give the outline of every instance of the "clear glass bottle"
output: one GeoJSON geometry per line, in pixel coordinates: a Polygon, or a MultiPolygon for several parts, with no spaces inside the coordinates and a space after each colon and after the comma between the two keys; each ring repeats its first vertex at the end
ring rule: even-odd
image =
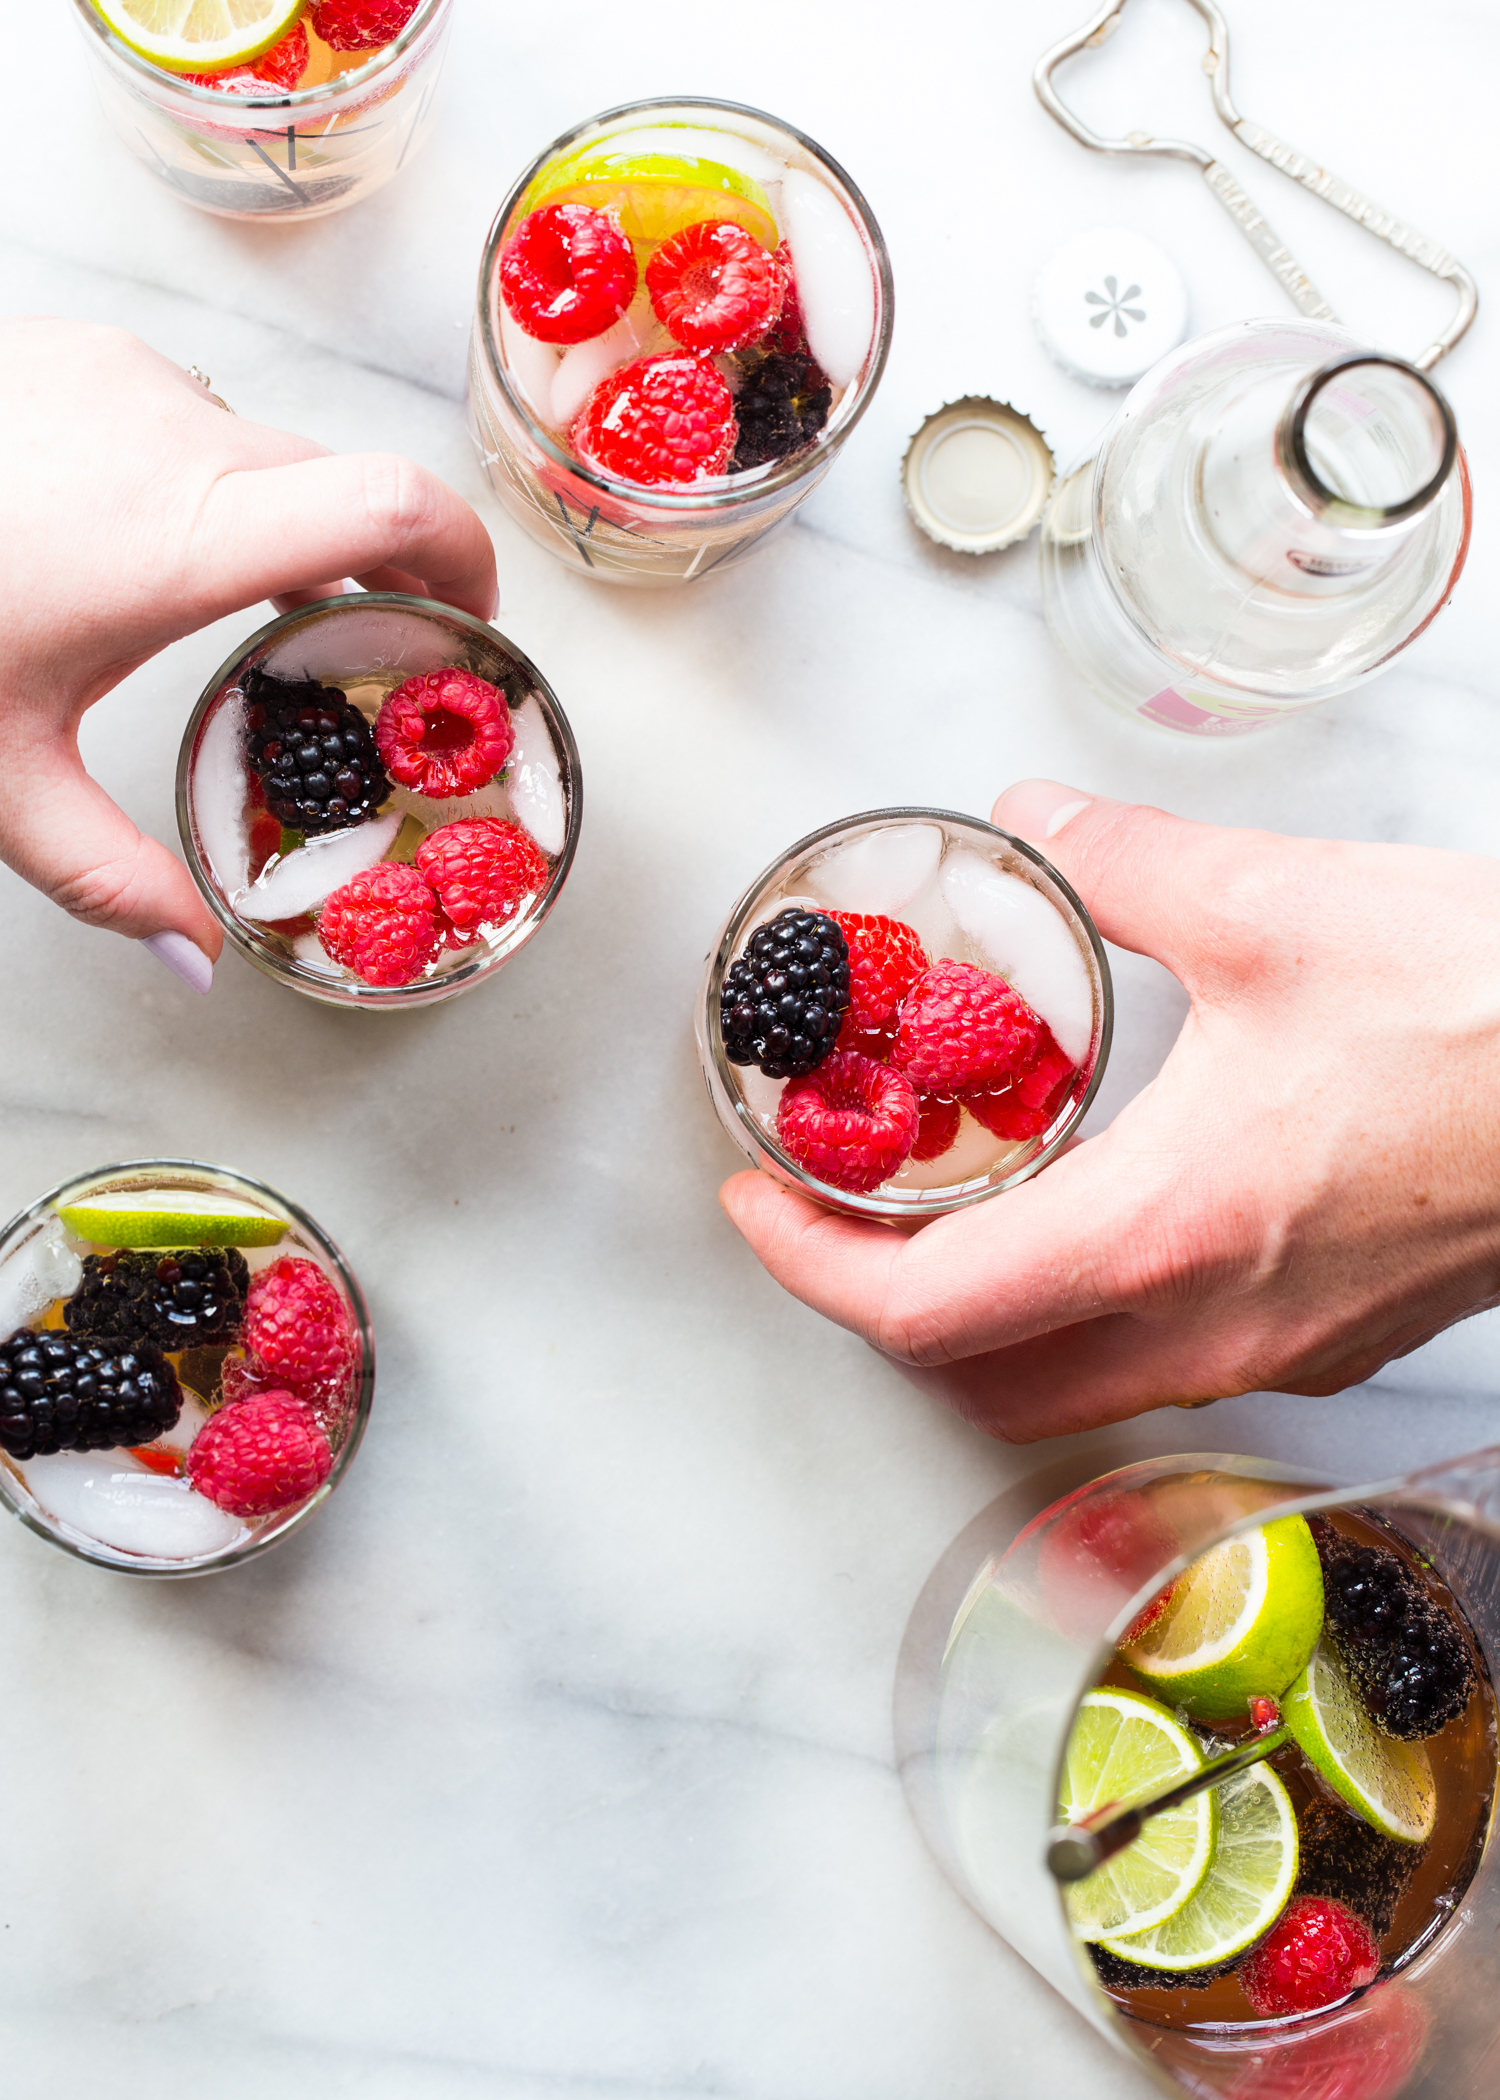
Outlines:
{"type": "Polygon", "coordinates": [[[1060,479],[1040,531],[1042,592],[1048,623],[1067,656],[1106,699],[1132,714],[1182,734],[1244,734],[1349,689],[1374,674],[1422,631],[1446,601],[1466,559],[1471,523],[1470,485],[1451,410],[1431,379],[1409,363],[1365,348],[1338,326],[1254,319],[1200,337],[1163,360],[1132,390],[1093,456],[1060,479]]]}

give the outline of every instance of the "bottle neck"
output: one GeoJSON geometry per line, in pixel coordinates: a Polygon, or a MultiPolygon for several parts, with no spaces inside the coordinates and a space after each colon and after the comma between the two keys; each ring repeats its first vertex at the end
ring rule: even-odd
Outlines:
{"type": "Polygon", "coordinates": [[[1457,436],[1451,409],[1433,383],[1408,363],[1372,351],[1333,360],[1301,376],[1288,396],[1284,375],[1268,379],[1242,394],[1202,445],[1199,481],[1205,521],[1219,551],[1251,581],[1302,596],[1327,597],[1365,582],[1396,556],[1437,500],[1457,463],[1457,436]]]}

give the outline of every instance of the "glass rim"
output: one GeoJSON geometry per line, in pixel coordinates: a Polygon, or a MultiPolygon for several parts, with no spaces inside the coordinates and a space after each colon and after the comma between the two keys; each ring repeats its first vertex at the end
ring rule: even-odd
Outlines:
{"type": "Polygon", "coordinates": [[[557,466],[606,498],[672,514],[727,510],[795,485],[822,456],[816,439],[807,451],[783,462],[765,478],[731,486],[653,490],[609,477],[562,447],[540,424],[511,381],[495,337],[490,294],[501,242],[509,217],[540,170],[593,128],[652,110],[702,110],[749,117],[793,139],[835,179],[852,206],[874,257],[879,306],[873,351],[867,370],[852,389],[854,403],[834,433],[840,445],[861,419],[878,386],[888,359],[894,321],[894,283],[887,245],[866,199],[840,164],[815,141],[794,126],[754,106],[717,98],[684,95],[646,98],[609,108],[576,124],[537,154],[509,191],[492,224],[481,257],[476,318],[486,373],[532,441],[557,466]]]}
{"type": "Polygon", "coordinates": [[[93,33],[110,58],[154,87],[166,86],[205,110],[291,108],[313,108],[332,101],[353,87],[365,88],[410,49],[438,14],[449,5],[449,0],[421,0],[414,15],[397,37],[362,66],[314,87],[264,95],[235,95],[227,100],[220,91],[198,86],[160,66],[126,43],[104,20],[90,0],[75,0],[75,9],[85,29],[93,33]]]}
{"type": "Polygon", "coordinates": [[[443,602],[395,592],[361,592],[322,599],[275,617],[246,639],[216,671],[191,711],[179,748],[175,782],[175,803],[179,837],[190,876],[233,948],[270,979],[331,1005],[368,1011],[412,1010],[471,989],[525,947],[555,907],[575,858],[581,829],[583,802],[581,759],[571,725],[549,682],[526,653],[490,624],[443,602]],[[530,678],[562,760],[561,775],[567,798],[567,829],[548,883],[526,923],[526,937],[498,955],[491,950],[467,967],[462,962],[439,979],[419,979],[408,985],[344,988],[330,997],[333,981],[307,970],[295,960],[273,955],[253,939],[207,877],[194,833],[189,805],[189,777],[198,734],[210,706],[244,660],[274,636],[316,613],[386,608],[460,624],[491,645],[497,644],[530,678]]]}
{"type": "Polygon", "coordinates": [[[111,1177],[163,1172],[227,1178],[269,1202],[299,1225],[331,1262],[352,1309],[361,1346],[361,1366],[358,1389],[348,1431],[326,1480],[287,1521],[197,1564],[153,1563],[147,1555],[134,1561],[109,1548],[65,1536],[20,1504],[12,1489],[7,1468],[0,1464],[0,1506],[49,1544],[91,1565],[136,1578],[183,1580],[227,1571],[278,1546],[321,1510],[343,1478],[363,1440],[372,1408],[375,1377],[375,1347],[367,1302],[350,1265],[333,1239],[311,1215],[273,1186],[238,1169],[203,1160],[165,1157],[124,1160],[69,1176],[19,1211],[0,1230],[0,1248],[29,1222],[56,1206],[59,1199],[74,1191],[82,1192],[111,1177]]]}
{"type": "Polygon", "coordinates": [[[701,1010],[702,1037],[737,1124],[777,1171],[824,1206],[886,1222],[920,1221],[966,1209],[1030,1180],[1055,1158],[1093,1104],[1105,1070],[1112,1041],[1114,1006],[1112,978],[1102,939],[1086,907],[1068,880],[1029,843],[984,820],[962,812],[926,806],[896,806],[857,813],[821,826],[784,850],[748,885],[731,911],[705,970],[701,1010]],[[956,824],[999,841],[1030,862],[1062,893],[1084,934],[1093,958],[1098,990],[1098,1049],[1087,1086],[1045,1144],[1004,1179],[950,1197],[919,1191],[909,1203],[836,1189],[801,1166],[751,1117],[723,1045],[717,990],[724,971],[738,946],[755,902],[782,868],[824,842],[864,824],[900,821],[956,824]]]}
{"type": "Polygon", "coordinates": [[[1400,356],[1373,350],[1360,350],[1334,358],[1307,375],[1296,388],[1277,432],[1277,457],[1299,496],[1317,512],[1331,512],[1373,528],[1410,519],[1433,503],[1450,476],[1458,454],[1457,424],[1450,403],[1428,374],[1400,356]],[[1443,431],[1443,446],[1439,463],[1427,481],[1401,502],[1389,505],[1356,503],[1328,487],[1311,461],[1306,442],[1306,425],[1313,406],[1323,389],[1342,375],[1362,366],[1379,366],[1396,369],[1421,387],[1435,405],[1443,431]]]}

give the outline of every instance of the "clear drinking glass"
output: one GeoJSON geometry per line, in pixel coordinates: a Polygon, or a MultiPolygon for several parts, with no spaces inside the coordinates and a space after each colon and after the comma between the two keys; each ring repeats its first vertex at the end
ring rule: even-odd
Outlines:
{"type": "Polygon", "coordinates": [[[196,86],[152,64],[116,37],[88,0],[73,0],[96,89],[114,131],[141,166],[169,188],[199,207],[223,216],[301,221],[337,211],[380,188],[404,164],[425,130],[437,88],[453,11],[452,0],[424,0],[401,33],[360,67],[290,93],[251,97],[196,86]]]}
{"type": "MultiPolygon", "coordinates": [[[[1112,1031],[1113,997],[1108,961],[1093,922],[1073,889],[1031,846],[987,823],[954,812],[916,807],[871,812],[830,824],[800,840],[753,882],[732,910],[709,957],[695,1023],[702,1071],[719,1120],[752,1164],[828,1206],[867,1216],[920,1220],[982,1201],[1033,1176],[1053,1158],[1082,1120],[1103,1076],[1112,1031]],[[1010,1125],[990,1104],[1012,1102],[1012,1093],[954,1098],[954,1133],[947,1147],[925,1163],[911,1158],[875,1189],[864,1194],[835,1186],[793,1158],[778,1133],[778,1110],[787,1081],[730,1060],[725,1047],[720,996],[726,973],[760,926],[792,910],[887,915],[917,933],[928,964],[950,959],[1003,978],[1050,1028],[1060,1052],[1056,1084],[1012,1125],[1025,1134],[1004,1135],[979,1118],[1010,1125]]],[[[861,1037],[852,1047],[881,1063],[890,1047],[861,1037]]]]}
{"type": "Polygon", "coordinates": [[[1450,408],[1429,377],[1405,362],[1363,348],[1346,330],[1322,322],[1258,320],[1238,323],[1184,345],[1155,366],[1130,393],[1094,454],[1059,480],[1040,528],[1043,605],[1054,637],[1083,676],[1113,705],[1183,735],[1220,736],[1248,733],[1372,678],[1423,630],[1450,596],[1466,558],[1471,523],[1471,487],[1450,408]]]}
{"type": "Polygon", "coordinates": [[[494,628],[449,606],[397,593],[349,594],[294,611],[260,629],[220,670],[202,694],[184,733],[177,771],[177,823],[188,868],[231,944],[267,976],[321,1002],[381,1011],[404,1010],[453,997],[492,975],[537,933],[561,893],[576,851],[582,812],[581,766],[572,731],[550,687],[528,658],[494,628]],[[280,832],[280,848],[264,860],[255,828],[265,817],[247,755],[246,676],[258,668],[287,679],[311,679],[373,721],[386,698],[413,677],[454,667],[475,674],[504,697],[515,742],[500,772],[474,792],[437,800],[385,780],[378,816],[321,839],[280,832]],[[509,917],[482,923],[465,946],[450,940],[411,982],[366,982],[332,958],[320,941],[317,924],[328,896],[360,870],[386,863],[411,864],[432,831],[489,819],[523,830],[541,856],[535,886],[509,917]],[[293,878],[301,894],[266,890],[274,875],[279,885],[293,878]],[[307,857],[334,848],[328,872],[307,857]]]}
{"type": "MultiPolygon", "coordinates": [[[[896,1747],[910,1806],[935,1853],[964,1896],[1054,1988],[1167,2092],[1187,2092],[1202,2100],[1479,2100],[1493,2091],[1495,2034],[1491,1951],[1500,1922],[1500,1872],[1491,1845],[1478,1856],[1468,1883],[1434,1899],[1430,1928],[1360,1996],[1295,2020],[1165,2026],[1134,2015],[1101,1989],[1044,1858],[1057,1810],[1062,1759],[1082,1696],[1101,1679],[1122,1633],[1170,1579],[1205,1548],[1280,1515],[1340,1510],[1401,1535],[1449,1589],[1476,1639],[1483,1667],[1478,1691],[1494,1786],[1494,1676],[1500,1639],[1500,1447],[1390,1480],[1340,1487],[1271,1461],[1212,1453],[1161,1457],[1088,1481],[1086,1460],[1070,1458],[999,1497],[959,1536],[929,1580],[906,1631],[896,1689],[896,1747]]],[[[1480,1792],[1453,1805],[1478,1818],[1477,1843],[1486,1843],[1495,1805],[1480,1792]]]]}
{"type": "Polygon", "coordinates": [[[319,1386],[305,1401],[326,1444],[326,1477],[286,1506],[246,1517],[221,1508],[193,1485],[186,1469],[191,1448],[205,1429],[254,1397],[289,1383],[248,1359],[237,1341],[164,1348],[185,1396],[178,1421],[165,1435],[135,1449],[65,1450],[21,1460],[0,1448],[0,1502],[37,1534],[82,1560],[117,1571],[165,1577],[206,1574],[242,1564],[299,1530],[338,1487],[363,1437],[373,1397],[375,1360],[368,1314],[358,1283],[338,1248],[314,1220],[273,1188],[235,1171],[190,1159],[125,1161],[73,1178],[39,1198],[0,1232],[0,1344],[11,1344],[22,1329],[65,1335],[71,1332],[62,1311],[101,1260],[119,1259],[118,1237],[92,1238],[77,1226],[79,1208],[130,1214],[125,1220],[84,1219],[96,1231],[128,1237],[131,1260],[150,1267],[207,1245],[223,1252],[211,1235],[240,1236],[239,1252],[253,1281],[283,1260],[316,1265],[346,1323],[346,1351],[338,1382],[319,1386]],[[200,1214],[213,1204],[233,1215],[228,1226],[200,1214]],[[175,1212],[198,1213],[187,1221],[159,1222],[175,1212]]]}
{"type": "MultiPolygon", "coordinates": [[[[645,585],[681,584],[742,558],[788,517],[820,481],[874,394],[887,358],[893,319],[893,290],[887,249],[867,203],[841,168],[813,141],[763,112],[732,102],[663,98],[624,105],[590,119],[551,143],[522,174],[497,215],[484,252],[470,359],[470,422],[488,480],[504,507],[532,536],[576,571],[609,581],[645,585]],[[521,332],[499,295],[499,252],[524,215],[521,208],[542,170],[593,145],[617,139],[623,151],[676,149],[756,174],[780,219],[785,219],[794,182],[805,234],[777,229],[794,253],[805,318],[810,298],[829,309],[830,340],[856,332],[859,344],[824,360],[835,394],[826,423],[813,440],[788,456],[749,470],[660,488],[618,481],[580,460],[566,438],[582,397],[556,423],[551,419],[559,354],[521,332]],[[818,231],[830,244],[816,281],[818,231]]],[[[809,319],[813,350],[819,349],[818,331],[809,319]]]]}

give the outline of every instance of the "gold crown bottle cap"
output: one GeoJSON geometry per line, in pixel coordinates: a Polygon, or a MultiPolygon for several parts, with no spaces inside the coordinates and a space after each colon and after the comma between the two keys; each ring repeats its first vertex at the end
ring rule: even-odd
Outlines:
{"type": "Polygon", "coordinates": [[[927,418],[911,439],[901,467],[905,500],[916,523],[934,541],[956,551],[975,554],[996,551],[1023,539],[1038,525],[1055,477],[1055,461],[1043,435],[1026,415],[1011,405],[988,397],[971,396],[952,402],[927,418]]]}

